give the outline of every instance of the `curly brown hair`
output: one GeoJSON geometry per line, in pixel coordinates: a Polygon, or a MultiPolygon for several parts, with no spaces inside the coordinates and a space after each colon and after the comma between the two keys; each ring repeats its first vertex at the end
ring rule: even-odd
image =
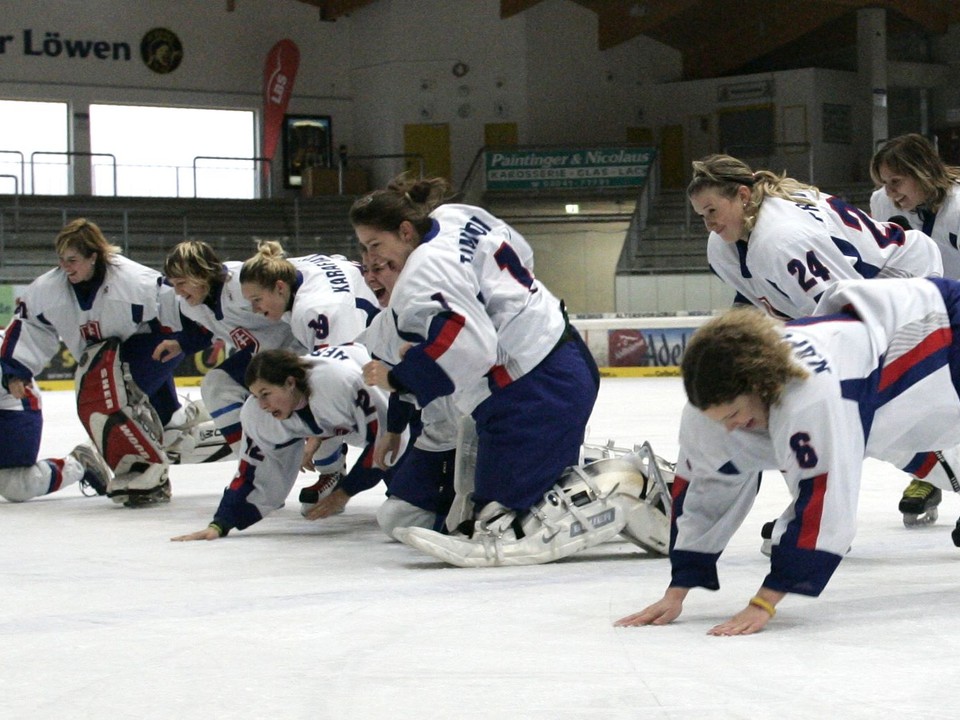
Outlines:
{"type": "Polygon", "coordinates": [[[695,332],[684,352],[681,367],[684,386],[689,402],[700,410],[730,402],[740,395],[756,393],[768,407],[779,400],[785,386],[790,380],[807,378],[808,372],[794,361],[790,346],[783,341],[781,326],[774,320],[757,309],[739,307],[709,321],[695,332]]]}

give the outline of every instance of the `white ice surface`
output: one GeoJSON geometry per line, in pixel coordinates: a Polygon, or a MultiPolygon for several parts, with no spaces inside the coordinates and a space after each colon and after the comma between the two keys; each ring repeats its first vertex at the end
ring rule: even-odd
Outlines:
{"type": "MultiPolygon", "coordinates": [[[[631,544],[615,542],[548,566],[471,570],[447,567],[381,535],[374,518],[382,487],[355,498],[343,515],[313,524],[300,517],[295,492],[286,507],[250,529],[213,542],[172,543],[170,536],[204,528],[233,472],[233,463],[176,467],[172,471],[174,498],[168,506],[130,511],[74,488],[17,506],[0,501],[4,546],[0,559],[0,718],[325,719],[667,719],[954,718],[960,688],[960,552],[949,539],[960,505],[955,496],[945,497],[937,526],[907,531],[896,509],[905,476],[879,463],[867,462],[855,545],[820,599],[788,596],[765,632],[750,637],[715,638],[705,632],[743,607],[765,576],[768,560],[759,553],[759,526],[778,515],[787,501],[781,479],[767,477],[752,514],[720,560],[721,591],[694,590],[679,621],[667,627],[614,629],[613,621],[659,598],[670,577],[667,559],[646,557],[631,544]]],[[[660,455],[673,459],[683,392],[677,378],[604,379],[590,438],[630,445],[648,438],[660,455]]],[[[62,455],[83,437],[68,393],[45,393],[44,455],[62,455]]]]}

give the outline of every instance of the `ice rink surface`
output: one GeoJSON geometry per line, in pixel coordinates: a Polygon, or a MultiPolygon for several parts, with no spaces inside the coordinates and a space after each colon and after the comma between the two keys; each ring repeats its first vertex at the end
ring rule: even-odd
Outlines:
{"type": "MultiPolygon", "coordinates": [[[[781,478],[768,473],[751,516],[720,559],[721,591],[692,590],[682,616],[671,626],[614,629],[613,621],[659,598],[670,578],[667,559],[647,557],[633,545],[618,541],[550,565],[470,570],[447,567],[385,537],[374,522],[383,486],[355,498],[342,516],[312,524],[300,517],[295,491],[286,507],[252,528],[213,542],[172,543],[169,537],[205,527],[234,468],[234,463],[172,468],[173,499],[170,505],[133,511],[81,493],[76,487],[19,506],[0,501],[0,522],[5,540],[0,589],[0,718],[305,719],[664,719],[955,718],[960,658],[960,551],[949,538],[960,507],[957,496],[945,497],[938,525],[907,531],[896,508],[906,476],[870,460],[865,469],[857,540],[820,599],[787,596],[765,632],[735,639],[706,636],[706,630],[742,609],[767,573],[768,560],[759,553],[759,526],[781,513],[787,498],[781,478]]],[[[683,393],[678,378],[605,378],[590,430],[591,439],[630,446],[649,439],[658,454],[673,460],[683,393]]],[[[61,456],[83,437],[69,392],[45,393],[44,455],[61,456]]]]}

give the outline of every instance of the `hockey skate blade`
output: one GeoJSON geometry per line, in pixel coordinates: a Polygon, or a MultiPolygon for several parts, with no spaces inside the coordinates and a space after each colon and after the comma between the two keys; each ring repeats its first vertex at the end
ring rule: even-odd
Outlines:
{"type": "Polygon", "coordinates": [[[939,515],[937,506],[928,507],[925,512],[920,514],[908,513],[903,513],[903,523],[906,528],[914,528],[923,527],[937,523],[939,515]]]}

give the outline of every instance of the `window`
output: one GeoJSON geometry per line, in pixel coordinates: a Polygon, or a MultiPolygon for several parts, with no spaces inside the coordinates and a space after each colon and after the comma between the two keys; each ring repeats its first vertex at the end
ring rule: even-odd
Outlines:
{"type": "Polygon", "coordinates": [[[253,111],[106,105],[90,105],[90,132],[92,187],[94,195],[227,198],[254,198],[260,196],[260,169],[256,160],[255,118],[253,111]]]}
{"type": "Polygon", "coordinates": [[[25,193],[52,194],[67,194],[69,190],[69,158],[64,154],[68,148],[68,110],[67,103],[0,100],[0,190],[1,194],[25,193]]]}

